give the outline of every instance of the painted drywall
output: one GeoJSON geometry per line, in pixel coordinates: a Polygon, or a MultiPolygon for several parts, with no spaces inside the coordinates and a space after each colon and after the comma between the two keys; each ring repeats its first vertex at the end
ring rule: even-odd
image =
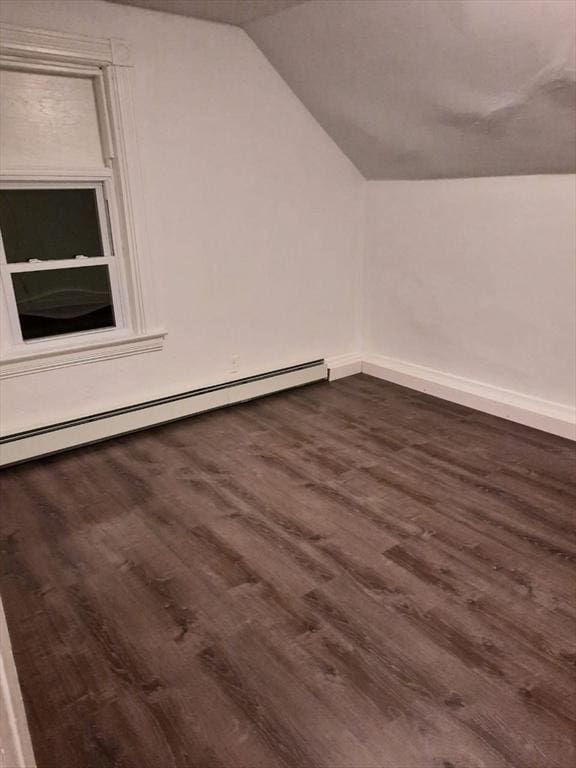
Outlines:
{"type": "Polygon", "coordinates": [[[368,179],[408,179],[565,173],[576,171],[576,43],[576,2],[570,0],[330,0],[314,0],[256,20],[246,25],[246,29],[300,98],[368,179]]]}
{"type": "Polygon", "coordinates": [[[573,221],[576,209],[576,177],[570,175],[403,182],[368,182],[365,281],[365,353],[381,355],[553,402],[574,406],[576,398],[576,229],[573,221]]]}
{"type": "Polygon", "coordinates": [[[159,319],[168,334],[164,351],[13,378],[3,382],[1,399],[2,427],[8,433],[83,415],[301,361],[357,351],[360,331],[360,270],[363,179],[297,99],[245,33],[237,28],[93,0],[2,0],[0,19],[6,23],[92,36],[125,38],[131,46],[134,65],[135,99],[149,244],[159,319]],[[232,373],[232,356],[239,357],[239,371],[232,373]]]}

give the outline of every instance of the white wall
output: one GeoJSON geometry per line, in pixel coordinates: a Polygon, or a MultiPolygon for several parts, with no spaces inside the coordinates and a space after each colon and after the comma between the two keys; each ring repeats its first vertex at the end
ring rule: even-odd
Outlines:
{"type": "Polygon", "coordinates": [[[2,427],[8,433],[229,379],[232,355],[240,357],[240,374],[312,359],[355,352],[360,344],[360,271],[363,179],[305,109],[244,32],[236,28],[91,0],[2,0],[0,19],[7,23],[99,37],[121,37],[130,42],[135,69],[135,99],[151,255],[161,322],[168,332],[165,351],[6,380],[2,389],[2,427]]]}
{"type": "Polygon", "coordinates": [[[7,380],[2,389],[2,425],[6,433],[87,414],[231,378],[231,356],[240,356],[241,374],[314,358],[361,352],[361,302],[364,316],[363,344],[366,354],[378,354],[570,406],[575,401],[576,341],[574,244],[575,176],[488,178],[422,182],[365,182],[295,97],[259,51],[240,29],[90,0],[2,0],[0,18],[9,23],[88,35],[123,37],[131,44],[135,66],[135,108],[139,128],[149,240],[161,320],[168,332],[165,351],[7,380]],[[362,263],[362,237],[366,238],[365,259],[362,263]]]}
{"type": "Polygon", "coordinates": [[[368,182],[365,280],[364,345],[367,354],[377,354],[573,407],[576,396],[576,289],[575,244],[576,176],[511,177],[407,182],[368,182]]]}

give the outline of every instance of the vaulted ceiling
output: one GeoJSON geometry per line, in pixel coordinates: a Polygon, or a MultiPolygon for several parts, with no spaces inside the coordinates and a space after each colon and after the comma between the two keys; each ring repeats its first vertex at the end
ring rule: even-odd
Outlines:
{"type": "Polygon", "coordinates": [[[361,171],[369,179],[409,179],[576,172],[576,0],[112,0],[242,25],[314,116],[361,171]]]}

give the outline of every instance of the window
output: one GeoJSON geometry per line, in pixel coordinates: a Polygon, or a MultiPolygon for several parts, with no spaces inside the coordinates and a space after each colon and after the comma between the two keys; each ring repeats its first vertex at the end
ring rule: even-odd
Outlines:
{"type": "Polygon", "coordinates": [[[0,32],[0,276],[2,284],[2,319],[0,377],[162,348],[163,332],[150,329],[149,300],[141,270],[142,234],[137,225],[138,198],[131,179],[135,170],[135,134],[131,106],[129,52],[123,41],[93,40],[6,26],[0,32]]]}
{"type": "Polygon", "coordinates": [[[22,341],[122,327],[121,294],[114,256],[103,184],[76,184],[66,185],[3,185],[0,189],[0,258],[12,314],[12,323],[22,341]]]}

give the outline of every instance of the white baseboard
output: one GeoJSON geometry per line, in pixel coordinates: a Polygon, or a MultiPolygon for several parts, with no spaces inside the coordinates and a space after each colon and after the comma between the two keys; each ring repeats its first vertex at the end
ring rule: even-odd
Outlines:
{"type": "Polygon", "coordinates": [[[0,600],[0,752],[0,768],[35,768],[36,764],[34,756],[24,708],[3,607],[0,600]]]}
{"type": "Polygon", "coordinates": [[[0,441],[0,467],[65,450],[185,417],[317,381],[325,380],[327,376],[327,365],[321,360],[259,374],[234,381],[216,384],[212,386],[145,403],[138,403],[131,406],[17,434],[3,437],[0,441]]]}
{"type": "Polygon", "coordinates": [[[286,389],[325,379],[335,380],[362,372],[386,380],[444,399],[576,441],[576,409],[566,405],[549,401],[380,355],[350,354],[265,373],[173,396],[51,426],[3,437],[0,441],[0,467],[167,422],[286,389]]]}
{"type": "Polygon", "coordinates": [[[333,357],[326,360],[326,364],[329,372],[329,380],[332,381],[345,377],[357,374],[362,372],[362,359],[360,354],[348,354],[333,357]]]}
{"type": "Polygon", "coordinates": [[[362,365],[363,373],[423,392],[447,400],[569,439],[576,440],[576,408],[559,403],[548,401],[491,385],[380,355],[365,354],[362,365]]]}

